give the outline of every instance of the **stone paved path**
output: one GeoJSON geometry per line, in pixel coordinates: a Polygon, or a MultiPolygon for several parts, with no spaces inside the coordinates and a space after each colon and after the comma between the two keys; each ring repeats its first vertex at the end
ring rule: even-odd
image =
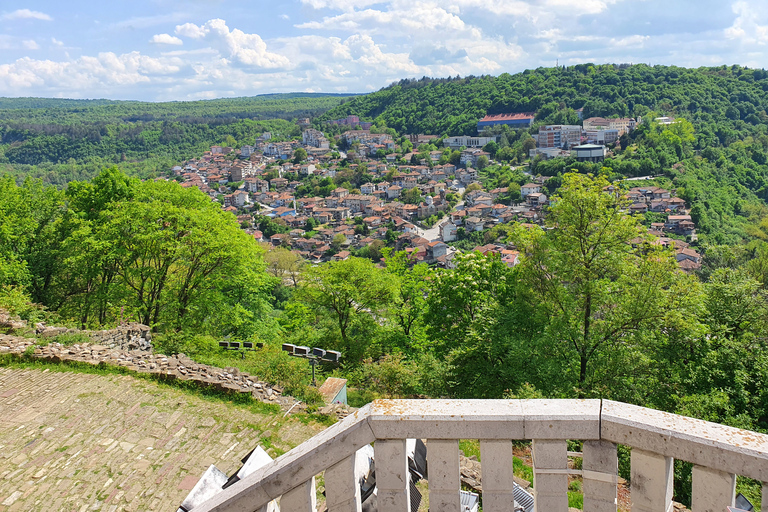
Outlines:
{"type": "Polygon", "coordinates": [[[0,511],[119,511],[154,510],[173,511],[211,463],[229,475],[239,467],[239,459],[259,443],[274,457],[307,439],[324,428],[316,424],[306,425],[297,420],[281,420],[282,416],[259,415],[243,408],[205,400],[178,390],[128,376],[82,374],[44,370],[25,370],[0,368],[0,511]]]}

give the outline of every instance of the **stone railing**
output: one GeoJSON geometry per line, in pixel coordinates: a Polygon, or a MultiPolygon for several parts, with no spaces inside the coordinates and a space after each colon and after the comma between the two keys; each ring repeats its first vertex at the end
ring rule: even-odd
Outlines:
{"type": "MultiPolygon", "coordinates": [[[[427,446],[429,505],[431,512],[460,512],[459,439],[480,439],[483,476],[482,505],[485,512],[513,511],[513,440],[532,440],[535,506],[537,512],[568,512],[568,476],[577,473],[583,477],[584,512],[617,512],[617,443],[631,447],[631,490],[632,512],[667,512],[672,508],[673,462],[675,458],[693,463],[693,512],[723,512],[734,503],[736,474],[768,482],[768,436],[761,434],[617,402],[593,400],[379,400],[362,409],[193,508],[191,512],[254,512],[279,497],[282,512],[307,512],[316,510],[314,477],[324,471],[327,510],[331,512],[361,512],[361,489],[355,478],[356,450],[373,442],[379,512],[405,512],[409,510],[408,464],[406,456],[406,439],[425,439],[427,446]],[[583,440],[582,470],[568,469],[567,440],[583,440]]],[[[768,486],[763,485],[764,503],[768,502],[768,486]]]]}

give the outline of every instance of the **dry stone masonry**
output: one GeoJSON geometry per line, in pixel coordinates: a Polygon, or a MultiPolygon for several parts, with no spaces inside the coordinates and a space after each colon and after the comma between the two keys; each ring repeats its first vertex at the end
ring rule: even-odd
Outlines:
{"type": "Polygon", "coordinates": [[[105,346],[111,349],[134,350],[149,351],[152,349],[151,342],[151,330],[149,326],[137,323],[130,323],[111,330],[89,331],[84,331],[62,327],[53,327],[42,324],[37,324],[36,334],[42,338],[51,338],[63,334],[81,334],[86,336],[90,339],[92,343],[105,346]]]}
{"type": "Polygon", "coordinates": [[[5,353],[23,354],[29,347],[34,346],[33,357],[54,362],[72,361],[89,363],[96,365],[101,363],[123,367],[138,373],[146,373],[183,381],[194,381],[203,386],[209,386],[224,391],[251,394],[253,398],[262,402],[279,405],[281,409],[295,412],[304,411],[304,404],[298,404],[294,398],[283,395],[281,388],[262,381],[235,368],[220,368],[196,363],[184,354],[169,356],[138,350],[126,350],[95,344],[78,344],[66,346],[53,342],[45,346],[35,346],[36,340],[0,334],[0,354],[5,353]]]}

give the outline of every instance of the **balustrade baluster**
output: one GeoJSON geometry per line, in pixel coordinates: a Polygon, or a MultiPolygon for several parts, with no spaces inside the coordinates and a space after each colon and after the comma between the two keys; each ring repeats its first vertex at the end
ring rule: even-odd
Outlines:
{"type": "Polygon", "coordinates": [[[410,496],[408,466],[406,455],[406,439],[400,439],[392,440],[385,439],[374,442],[374,454],[377,490],[378,508],[379,512],[410,512],[410,496]]]}
{"type": "Polygon", "coordinates": [[[428,440],[427,445],[428,478],[429,490],[429,504],[431,510],[438,510],[442,512],[460,512],[460,485],[459,448],[458,440],[428,440]]]}
{"type": "Polygon", "coordinates": [[[484,512],[507,512],[514,509],[513,445],[511,441],[503,440],[481,440],[480,444],[482,467],[482,495],[484,512]]]}
{"type": "Polygon", "coordinates": [[[655,453],[633,448],[631,455],[631,490],[632,512],[665,512],[670,510],[672,506],[673,486],[673,465],[674,459],[666,456],[655,453]]]}
{"type": "Polygon", "coordinates": [[[326,505],[329,512],[362,512],[361,499],[361,492],[359,482],[355,479],[356,461],[356,457],[353,455],[327,469],[324,476],[326,495],[326,505]]]}
{"type": "Polygon", "coordinates": [[[692,476],[692,508],[693,512],[720,512],[724,510],[729,506],[734,506],[735,498],[736,475],[694,464],[692,476]]]}
{"type": "Polygon", "coordinates": [[[532,450],[534,481],[534,496],[536,510],[551,512],[568,512],[568,500],[567,496],[568,482],[567,455],[567,445],[565,440],[538,440],[534,439],[532,450]]]}
{"type": "Polygon", "coordinates": [[[336,464],[325,470],[325,503],[328,508],[329,512],[361,512],[363,508],[360,502],[360,484],[355,477],[355,466],[356,460],[354,455],[353,455],[336,464]]]}
{"type": "Polygon", "coordinates": [[[584,512],[616,512],[617,505],[618,461],[616,444],[604,441],[584,441],[582,457],[583,483],[583,490],[584,498],[583,507],[584,512]]]}
{"type": "Polygon", "coordinates": [[[281,512],[316,512],[316,492],[315,477],[282,495],[280,502],[280,508],[281,512]]]}
{"type": "Polygon", "coordinates": [[[762,486],[761,505],[761,511],[766,512],[768,512],[768,482],[763,482],[762,486]]]}

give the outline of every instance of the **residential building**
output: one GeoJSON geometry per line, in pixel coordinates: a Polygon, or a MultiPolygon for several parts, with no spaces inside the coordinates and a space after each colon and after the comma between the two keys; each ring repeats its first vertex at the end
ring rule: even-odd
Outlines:
{"type": "Polygon", "coordinates": [[[542,192],[542,185],[534,183],[527,183],[521,187],[521,197],[524,198],[529,194],[538,193],[542,192]]]}
{"type": "Polygon", "coordinates": [[[457,239],[457,226],[451,222],[447,221],[440,226],[440,231],[441,237],[443,241],[448,242],[453,241],[457,239]]]}

